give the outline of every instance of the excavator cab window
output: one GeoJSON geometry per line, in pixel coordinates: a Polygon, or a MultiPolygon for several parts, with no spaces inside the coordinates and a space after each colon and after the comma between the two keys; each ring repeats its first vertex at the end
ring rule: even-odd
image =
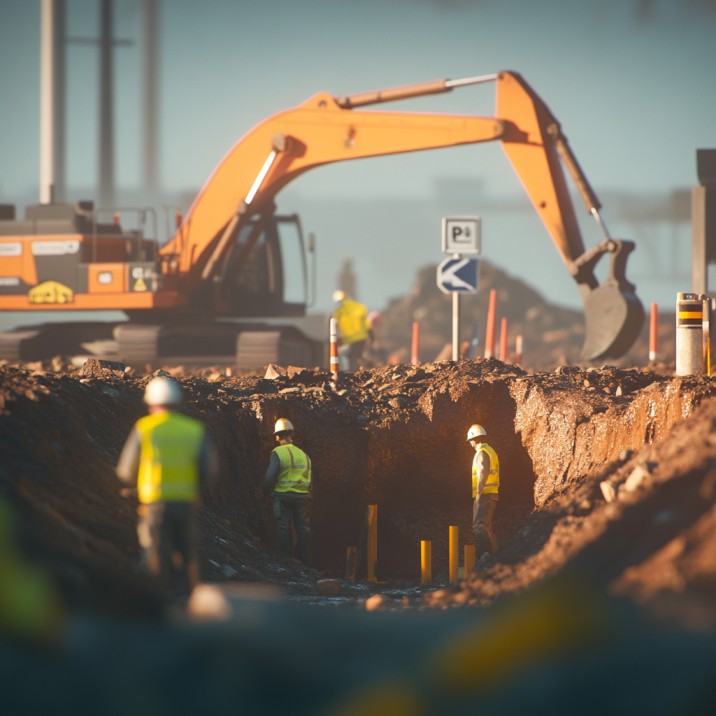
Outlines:
{"type": "Polygon", "coordinates": [[[227,257],[222,270],[219,290],[222,301],[230,306],[230,315],[240,317],[304,315],[306,303],[306,274],[302,235],[298,216],[272,216],[253,218],[239,225],[233,241],[233,246],[227,257]]]}

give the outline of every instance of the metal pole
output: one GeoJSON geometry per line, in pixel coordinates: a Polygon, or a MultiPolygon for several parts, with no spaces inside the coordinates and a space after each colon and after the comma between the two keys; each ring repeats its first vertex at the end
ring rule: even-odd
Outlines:
{"type": "Polygon", "coordinates": [[[144,7],[142,33],[143,71],[143,127],[144,131],[143,140],[143,184],[152,197],[159,184],[158,161],[158,147],[159,143],[158,122],[158,99],[159,95],[158,72],[158,62],[159,50],[158,43],[159,35],[158,0],[144,0],[144,7]]]}
{"type": "Polygon", "coordinates": [[[460,356],[459,347],[459,335],[460,331],[459,312],[460,305],[459,292],[455,291],[452,294],[452,328],[453,332],[452,337],[452,361],[458,361],[460,356]]]}
{"type": "Polygon", "coordinates": [[[54,131],[56,106],[56,94],[54,84],[54,73],[53,66],[56,36],[54,31],[55,23],[55,5],[54,0],[42,0],[41,9],[41,47],[40,70],[40,191],[39,202],[45,204],[52,203],[54,194],[55,150],[54,144],[55,136],[54,131]]]}
{"type": "Polygon", "coordinates": [[[104,207],[111,205],[115,200],[114,171],[114,129],[113,102],[114,98],[113,85],[113,33],[112,0],[102,0],[101,7],[100,34],[100,111],[99,144],[100,201],[104,207]]]}

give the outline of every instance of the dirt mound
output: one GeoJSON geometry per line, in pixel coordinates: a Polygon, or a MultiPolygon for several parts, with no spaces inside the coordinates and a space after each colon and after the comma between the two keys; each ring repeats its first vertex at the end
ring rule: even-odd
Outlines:
{"type": "MultiPolygon", "coordinates": [[[[522,335],[524,366],[530,370],[552,370],[561,365],[586,364],[580,357],[585,335],[583,311],[552,305],[534,289],[488,261],[480,260],[480,284],[476,294],[461,296],[461,343],[477,341],[475,357],[485,355],[486,327],[490,291],[495,290],[497,319],[495,354],[499,356],[501,318],[507,319],[507,359],[513,361],[517,336],[522,335]]],[[[411,357],[411,331],[414,320],[420,324],[420,357],[424,362],[452,356],[451,350],[441,355],[452,340],[452,299],[436,287],[436,265],[429,265],[420,270],[409,293],[390,302],[384,313],[384,321],[378,332],[378,342],[385,355],[397,362],[409,362],[411,357]]],[[[673,309],[666,311],[663,306],[658,315],[658,357],[661,362],[674,364],[675,320],[673,309]]],[[[633,346],[623,358],[609,360],[611,364],[626,367],[648,365],[649,349],[649,306],[645,306],[647,313],[647,320],[633,346]]]]}
{"type": "MultiPolygon", "coordinates": [[[[327,371],[274,370],[271,377],[226,377],[219,371],[180,379],[188,397],[185,411],[204,421],[221,454],[222,478],[217,490],[206,496],[202,515],[204,580],[222,582],[238,580],[280,583],[288,592],[310,594],[319,576],[344,576],[346,547],[361,543],[366,505],[379,505],[379,578],[393,589],[419,582],[419,540],[432,539],[435,582],[446,582],[448,525],[458,525],[462,543],[470,543],[469,449],[463,435],[471,422],[483,423],[500,455],[504,479],[496,521],[500,550],[479,560],[477,573],[462,583],[425,597],[411,590],[411,605],[484,604],[534,585],[550,575],[583,563],[606,587],[659,607],[677,597],[716,624],[716,609],[706,608],[704,594],[713,594],[716,567],[712,555],[715,441],[711,440],[716,409],[712,379],[700,377],[677,378],[643,369],[561,367],[553,372],[531,373],[493,359],[386,367],[342,376],[338,390],[333,390],[327,371]],[[287,417],[297,426],[296,441],[311,455],[316,470],[312,554],[314,571],[276,557],[272,518],[259,490],[272,442],[271,427],[278,416],[287,417]]],[[[143,413],[142,390],[150,375],[132,375],[115,365],[67,373],[4,366],[0,374],[2,462],[0,483],[23,516],[33,553],[51,566],[72,603],[111,610],[142,609],[143,577],[137,572],[134,506],[119,497],[113,469],[130,426],[143,413]],[[117,584],[134,585],[128,604],[118,597],[117,584]]]]}

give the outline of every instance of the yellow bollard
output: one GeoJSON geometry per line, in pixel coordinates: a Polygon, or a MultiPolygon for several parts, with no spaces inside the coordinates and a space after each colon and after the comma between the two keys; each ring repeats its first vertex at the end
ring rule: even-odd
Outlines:
{"type": "Polygon", "coordinates": [[[471,545],[464,545],[464,569],[463,567],[464,578],[467,578],[474,568],[475,562],[475,544],[471,545]]]}
{"type": "Polygon", "coordinates": [[[347,546],[346,553],[346,575],[345,577],[347,581],[355,582],[357,578],[358,558],[358,548],[355,546],[347,546]]]}
{"type": "Polygon", "coordinates": [[[367,581],[373,582],[377,581],[376,575],[377,551],[377,529],[378,505],[368,505],[368,525],[367,548],[367,581]]]}
{"type": "Polygon", "coordinates": [[[428,540],[421,540],[420,547],[421,545],[421,584],[430,584],[432,580],[432,543],[428,540]]]}
{"type": "Polygon", "coordinates": [[[449,528],[449,580],[452,584],[458,581],[459,544],[458,537],[458,527],[452,524],[449,528]]]}

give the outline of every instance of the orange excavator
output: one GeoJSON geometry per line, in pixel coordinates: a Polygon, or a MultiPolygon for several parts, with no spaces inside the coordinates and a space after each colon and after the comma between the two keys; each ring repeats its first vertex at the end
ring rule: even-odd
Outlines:
{"type": "MultiPolygon", "coordinates": [[[[634,247],[633,242],[612,238],[601,217],[599,200],[582,172],[557,121],[544,102],[518,73],[507,72],[458,80],[442,80],[341,97],[319,92],[297,107],[272,115],[245,134],[220,162],[167,243],[161,246],[146,234],[148,212],[141,212],[140,228],[123,230],[117,215],[105,222],[89,202],[27,206],[24,220],[16,220],[14,205],[0,206],[0,311],[124,311],[129,320],[112,327],[118,357],[126,361],[150,361],[201,352],[236,354],[238,367],[253,368],[269,362],[315,365],[321,358],[314,342],[291,326],[235,322],[239,319],[305,315],[305,255],[298,217],[276,214],[275,198],[282,188],[307,170],[332,162],[499,140],[580,292],[584,305],[586,329],[583,359],[619,358],[631,347],[643,324],[644,311],[625,275],[627,257],[634,247]],[[496,114],[491,117],[364,110],[366,106],[413,97],[443,93],[483,82],[496,83],[496,114]],[[562,166],[567,169],[586,206],[603,231],[604,239],[586,251],[562,166]],[[598,261],[609,254],[608,276],[600,283],[593,272],[598,261]]],[[[0,357],[30,359],[67,352],[61,341],[88,340],[94,325],[71,323],[18,329],[0,334],[0,357]]]]}

